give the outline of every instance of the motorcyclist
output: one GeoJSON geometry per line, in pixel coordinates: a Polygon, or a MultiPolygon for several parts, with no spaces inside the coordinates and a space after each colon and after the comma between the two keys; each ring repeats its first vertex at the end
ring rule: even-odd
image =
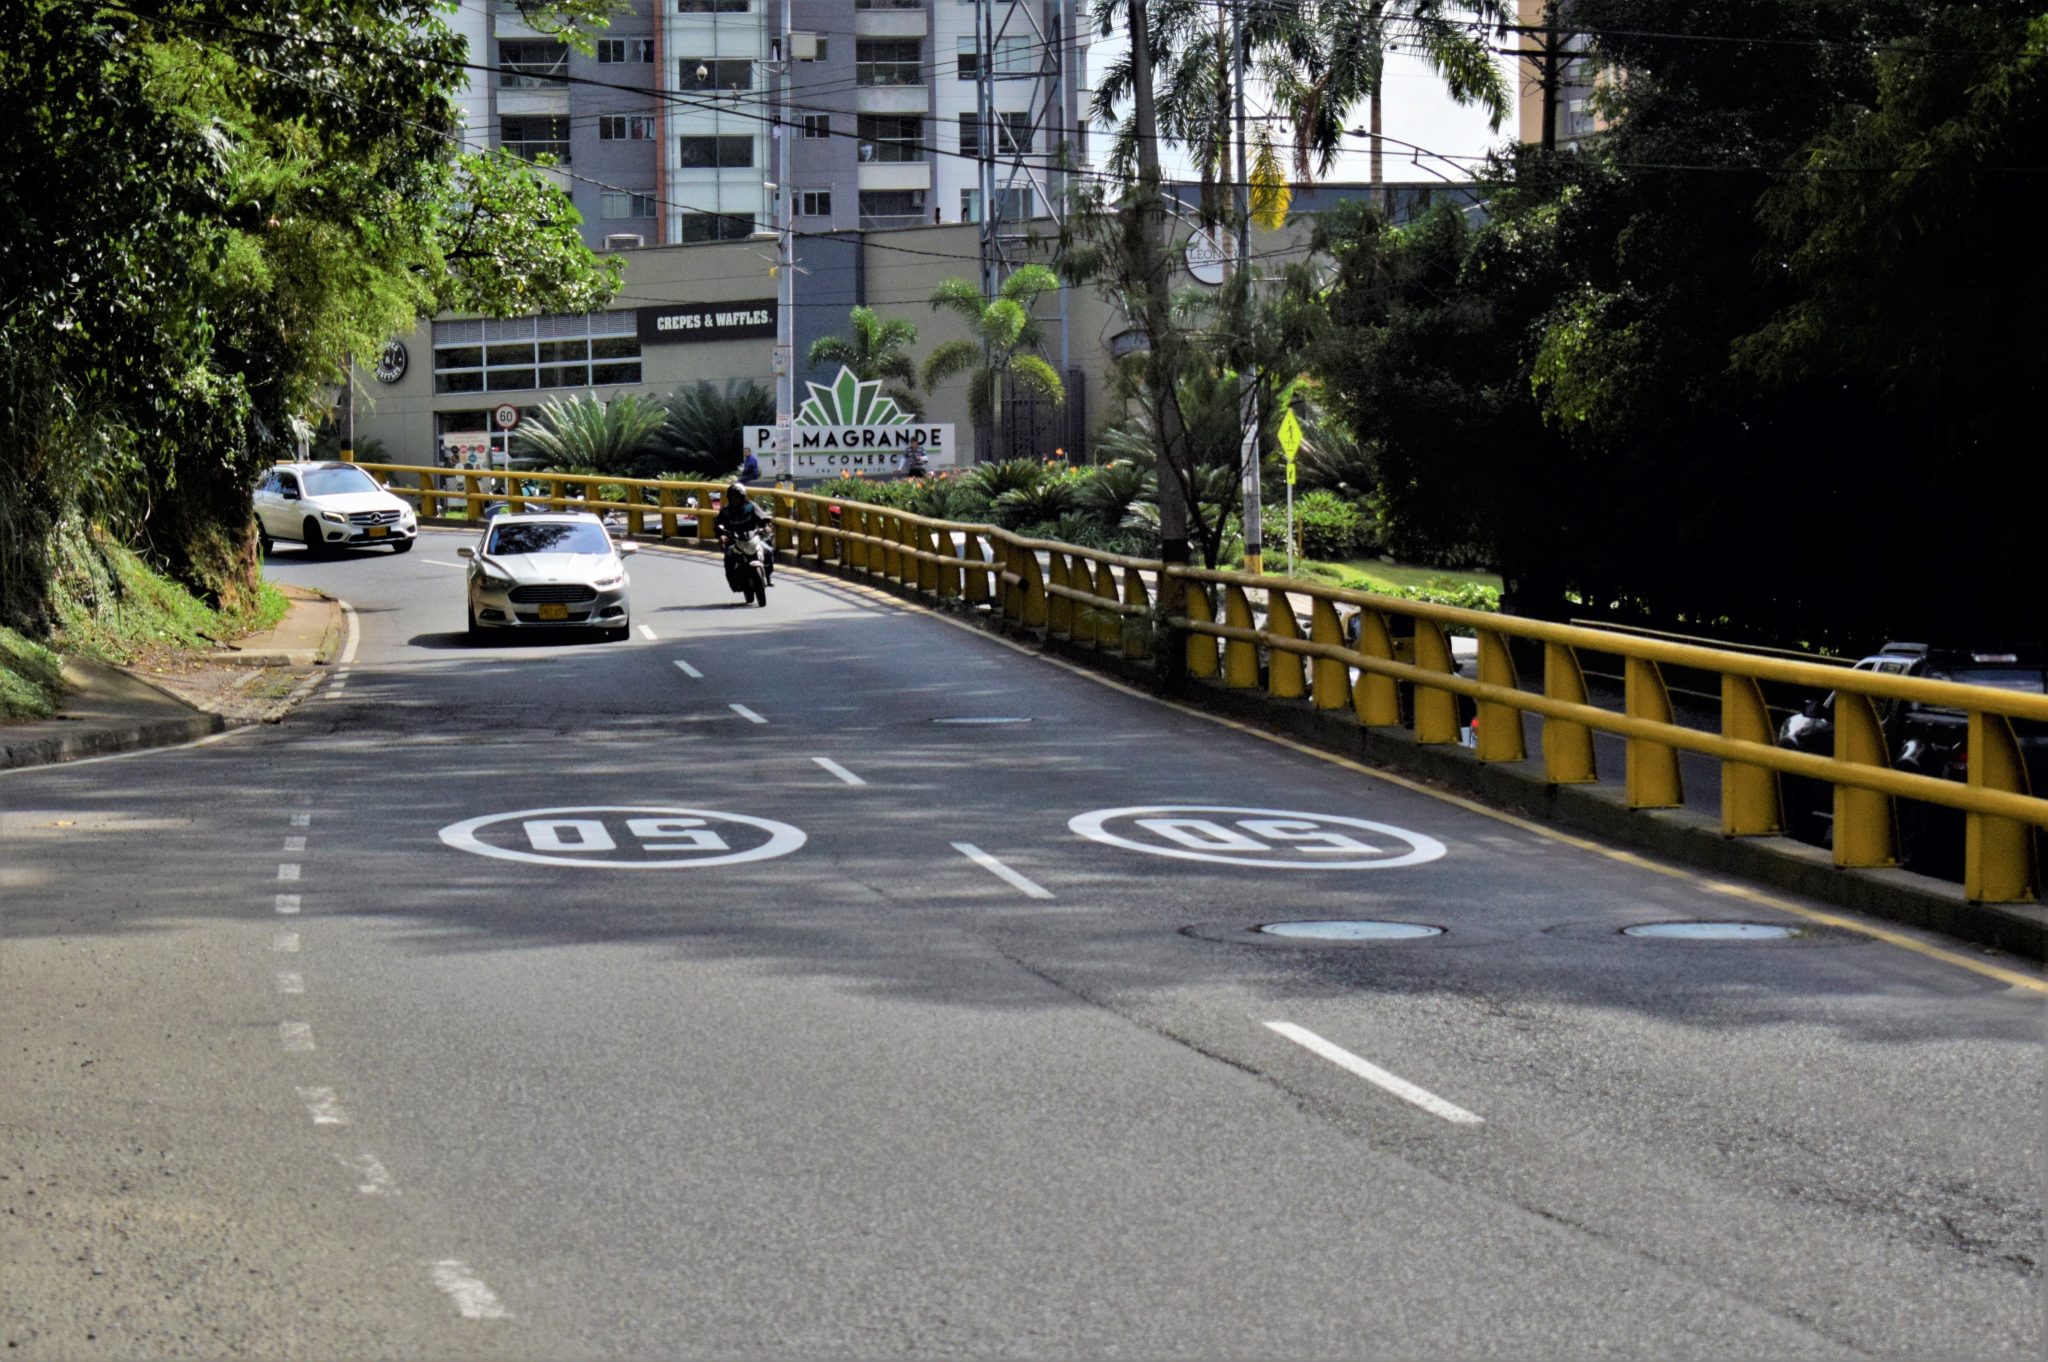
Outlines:
{"type": "Polygon", "coordinates": [[[766,536],[767,550],[765,579],[771,585],[775,560],[772,518],[750,499],[743,483],[735,481],[729,485],[723,504],[716,515],[715,528],[721,541],[729,547],[735,547],[751,533],[758,530],[766,536]]]}

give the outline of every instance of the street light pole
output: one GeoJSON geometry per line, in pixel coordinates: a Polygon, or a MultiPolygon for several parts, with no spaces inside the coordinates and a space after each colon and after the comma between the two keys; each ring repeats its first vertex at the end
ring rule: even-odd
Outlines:
{"type": "Polygon", "coordinates": [[[1231,13],[1236,165],[1235,193],[1236,267],[1242,295],[1235,346],[1243,364],[1240,373],[1240,412],[1243,501],[1242,521],[1245,571],[1256,574],[1263,572],[1262,496],[1259,450],[1258,375],[1251,359],[1249,330],[1252,323],[1252,283],[1249,272],[1250,195],[1246,123],[1245,87],[1247,50],[1243,19],[1243,0],[1233,0],[1231,13]]]}
{"type": "Polygon", "coordinates": [[[795,61],[791,0],[781,0],[781,90],[775,129],[777,144],[775,198],[778,245],[778,292],[776,360],[776,402],[777,448],[784,461],[783,468],[793,487],[795,481],[792,430],[794,410],[794,240],[793,141],[790,121],[793,108],[793,81],[795,61]]]}

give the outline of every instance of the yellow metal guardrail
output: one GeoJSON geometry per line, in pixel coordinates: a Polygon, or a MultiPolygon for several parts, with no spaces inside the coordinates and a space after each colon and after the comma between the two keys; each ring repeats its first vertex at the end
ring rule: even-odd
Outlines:
{"type": "MultiPolygon", "coordinates": [[[[1976,902],[2030,901],[2039,890],[2035,829],[2048,828],[2048,800],[2032,795],[2012,721],[2048,722],[2048,697],[1868,672],[1579,625],[1566,625],[1397,599],[1297,580],[1163,564],[814,494],[764,489],[753,494],[774,514],[779,551],[886,580],[935,599],[985,605],[1015,625],[1137,660],[1151,657],[1163,622],[1184,639],[1186,669],[1194,678],[1329,710],[1350,709],[1365,727],[1408,727],[1420,744],[1459,744],[1457,696],[1476,702],[1476,755],[1482,763],[1526,760],[1522,712],[1540,714],[1542,771],[1551,784],[1595,782],[1594,732],[1622,737],[1626,802],[1638,810],[1683,806],[1679,751],[1721,760],[1721,831],[1730,838],[1783,832],[1781,773],[1827,782],[1833,790],[1833,861],[1844,868],[1897,864],[1896,799],[1920,800],[1965,814],[1965,893],[1976,902]],[[1967,782],[1891,769],[1880,711],[1890,701],[1925,703],[1967,714],[1967,782]],[[1766,681],[1834,691],[1835,753],[1830,757],[1779,749],[1760,685],[1766,681]],[[1676,724],[1662,669],[1668,665],[1720,676],[1721,729],[1711,733],[1676,724]],[[1622,657],[1624,702],[1619,713],[1589,703],[1580,651],[1622,657]],[[1478,640],[1477,680],[1457,675],[1448,636],[1453,629],[1470,630],[1478,640]],[[1509,641],[1542,650],[1541,690],[1522,690],[1509,641]],[[1340,608],[1358,612],[1358,640],[1350,644],[1340,608]],[[1397,683],[1414,687],[1405,716],[1397,683]]],[[[418,478],[419,487],[391,486],[432,518],[443,502],[462,501],[473,519],[491,502],[624,513],[631,533],[677,537],[680,519],[694,518],[690,538],[714,539],[710,502],[723,485],[556,474],[514,474],[363,464],[373,474],[418,478]],[[640,500],[610,501],[593,497],[600,486],[619,487],[640,500]],[[547,485],[540,495],[513,490],[529,482],[547,485]]]]}

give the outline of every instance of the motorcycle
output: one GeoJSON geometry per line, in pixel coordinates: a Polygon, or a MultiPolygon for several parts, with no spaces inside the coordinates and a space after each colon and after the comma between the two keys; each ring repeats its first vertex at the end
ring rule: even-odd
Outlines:
{"type": "Polygon", "coordinates": [[[741,593],[746,604],[766,607],[768,586],[772,581],[772,548],[765,532],[756,530],[743,535],[726,534],[722,538],[725,572],[730,589],[741,593]]]}

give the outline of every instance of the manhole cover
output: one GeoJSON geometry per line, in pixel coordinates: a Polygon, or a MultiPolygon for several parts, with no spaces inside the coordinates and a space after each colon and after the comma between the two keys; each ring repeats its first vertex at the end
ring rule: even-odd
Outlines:
{"type": "Polygon", "coordinates": [[[1740,922],[1683,921],[1640,924],[1622,929],[1622,935],[1639,938],[1724,942],[1735,941],[1762,941],[1794,939],[1804,935],[1801,929],[1782,925],[1740,922]]]}
{"type": "Polygon", "coordinates": [[[1028,724],[1033,721],[1027,717],[981,716],[972,717],[944,717],[931,720],[933,724],[964,726],[986,726],[1028,724]]]}
{"type": "Polygon", "coordinates": [[[1268,923],[1257,928],[1260,933],[1284,938],[1338,941],[1404,941],[1442,935],[1444,928],[1422,924],[1377,920],[1314,920],[1268,923]]]}

